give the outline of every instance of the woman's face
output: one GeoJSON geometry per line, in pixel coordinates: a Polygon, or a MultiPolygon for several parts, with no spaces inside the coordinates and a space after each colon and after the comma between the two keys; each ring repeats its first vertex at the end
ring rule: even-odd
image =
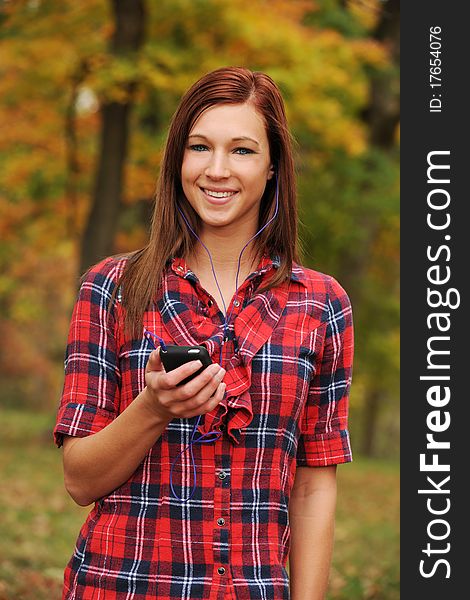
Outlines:
{"type": "Polygon", "coordinates": [[[268,140],[263,119],[250,103],[242,104],[224,104],[215,106],[205,111],[195,123],[189,134],[184,154],[181,173],[182,188],[187,199],[202,220],[204,228],[211,227],[227,227],[243,236],[255,233],[257,227],[260,203],[267,181],[274,175],[271,163],[268,140]]]}

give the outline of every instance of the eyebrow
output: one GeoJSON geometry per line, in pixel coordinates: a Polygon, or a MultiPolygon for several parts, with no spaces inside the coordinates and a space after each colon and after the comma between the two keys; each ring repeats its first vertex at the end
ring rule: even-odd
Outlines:
{"type": "MultiPolygon", "coordinates": [[[[248,136],[237,136],[239,137],[235,137],[230,140],[235,142],[239,141],[250,141],[259,146],[259,142],[252,138],[248,136]]],[[[208,140],[208,138],[202,134],[192,134],[188,136],[188,139],[192,137],[202,138],[200,139],[208,140]]]]}

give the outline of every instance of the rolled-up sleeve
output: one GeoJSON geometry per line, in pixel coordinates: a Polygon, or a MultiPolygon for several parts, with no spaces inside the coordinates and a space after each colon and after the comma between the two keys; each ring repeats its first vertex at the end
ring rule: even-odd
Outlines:
{"type": "Polygon", "coordinates": [[[74,307],[69,330],[65,360],[65,378],[53,434],[56,445],[61,447],[64,435],[84,437],[102,429],[115,418],[119,404],[120,376],[118,367],[114,309],[110,308],[110,302],[116,283],[112,259],[107,259],[90,270],[83,281],[74,307]]]}
{"type": "Polygon", "coordinates": [[[308,395],[301,421],[301,429],[296,458],[297,466],[328,466],[352,461],[352,456],[348,426],[349,395],[352,376],[353,350],[354,348],[352,310],[349,298],[345,291],[335,279],[330,278],[326,300],[325,322],[321,325],[324,329],[323,345],[315,367],[315,373],[310,384],[308,395]]]}

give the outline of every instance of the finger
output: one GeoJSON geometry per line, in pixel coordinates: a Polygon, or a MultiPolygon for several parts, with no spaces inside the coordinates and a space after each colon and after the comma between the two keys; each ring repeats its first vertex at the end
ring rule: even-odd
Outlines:
{"type": "Polygon", "coordinates": [[[218,405],[220,401],[224,398],[226,389],[226,384],[225,382],[221,382],[218,387],[215,393],[209,400],[206,404],[208,411],[212,410],[216,406],[218,405]]]}
{"type": "Polygon", "coordinates": [[[219,404],[224,397],[226,388],[226,384],[222,381],[218,386],[216,392],[211,396],[203,403],[188,413],[185,412],[185,417],[189,418],[210,412],[212,410],[219,404]]]}
{"type": "Polygon", "coordinates": [[[204,402],[208,397],[214,393],[224,376],[226,371],[216,364],[213,364],[205,369],[202,373],[181,387],[179,391],[179,398],[184,401],[190,399],[194,399],[196,405],[200,404],[202,399],[204,402]]]}
{"type": "Polygon", "coordinates": [[[145,370],[146,373],[153,371],[162,371],[163,367],[160,355],[160,347],[150,353],[148,361],[145,370]]]}
{"type": "Polygon", "coordinates": [[[210,384],[200,393],[203,400],[201,405],[205,412],[211,410],[218,405],[223,398],[225,394],[226,385],[224,382],[220,382],[214,387],[210,384]]]}
{"type": "Polygon", "coordinates": [[[181,381],[197,372],[203,366],[201,360],[194,360],[181,365],[181,366],[166,373],[164,377],[162,377],[162,386],[166,389],[170,389],[176,387],[181,381]]]}
{"type": "MultiPolygon", "coordinates": [[[[226,374],[224,370],[223,373],[220,373],[214,376],[212,380],[196,395],[194,399],[198,402],[199,405],[204,405],[211,402],[216,394],[220,393],[220,386],[225,386],[225,383],[222,382],[223,375],[226,374]]],[[[221,393],[219,401],[224,397],[221,393]]]]}

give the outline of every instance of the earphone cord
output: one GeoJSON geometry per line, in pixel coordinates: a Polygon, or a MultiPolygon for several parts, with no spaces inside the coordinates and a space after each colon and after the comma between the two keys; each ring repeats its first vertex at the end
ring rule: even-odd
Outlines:
{"type": "MultiPolygon", "coordinates": [[[[201,415],[199,415],[192,432],[190,442],[172,462],[170,473],[170,486],[174,497],[181,501],[185,502],[191,499],[196,489],[196,466],[192,446],[197,443],[211,443],[217,440],[223,435],[222,432],[215,430],[207,432],[195,438],[196,431],[201,419],[201,415]],[[194,484],[192,492],[188,498],[183,498],[177,495],[174,489],[172,481],[172,475],[174,466],[180,457],[189,448],[192,461],[194,477],[194,484]],[[208,437],[211,439],[203,439],[208,437]]],[[[224,310],[223,340],[220,346],[219,365],[222,366],[222,356],[224,343],[227,341],[227,330],[234,308],[234,303],[228,316],[225,303],[216,274],[211,254],[209,250],[191,226],[186,217],[178,205],[177,208],[189,230],[193,234],[203,247],[207,253],[209,258],[214,279],[221,298],[224,310]]],[[[236,287],[234,299],[238,291],[238,279],[241,266],[241,261],[243,253],[249,244],[277,217],[279,206],[278,196],[279,190],[277,171],[276,173],[275,210],[273,215],[257,233],[251,237],[242,249],[239,256],[236,277],[236,287]]],[[[144,333],[149,334],[158,339],[164,348],[164,344],[163,340],[151,332],[147,331],[144,333]]],[[[154,347],[155,345],[152,340],[147,337],[154,347]]]]}

